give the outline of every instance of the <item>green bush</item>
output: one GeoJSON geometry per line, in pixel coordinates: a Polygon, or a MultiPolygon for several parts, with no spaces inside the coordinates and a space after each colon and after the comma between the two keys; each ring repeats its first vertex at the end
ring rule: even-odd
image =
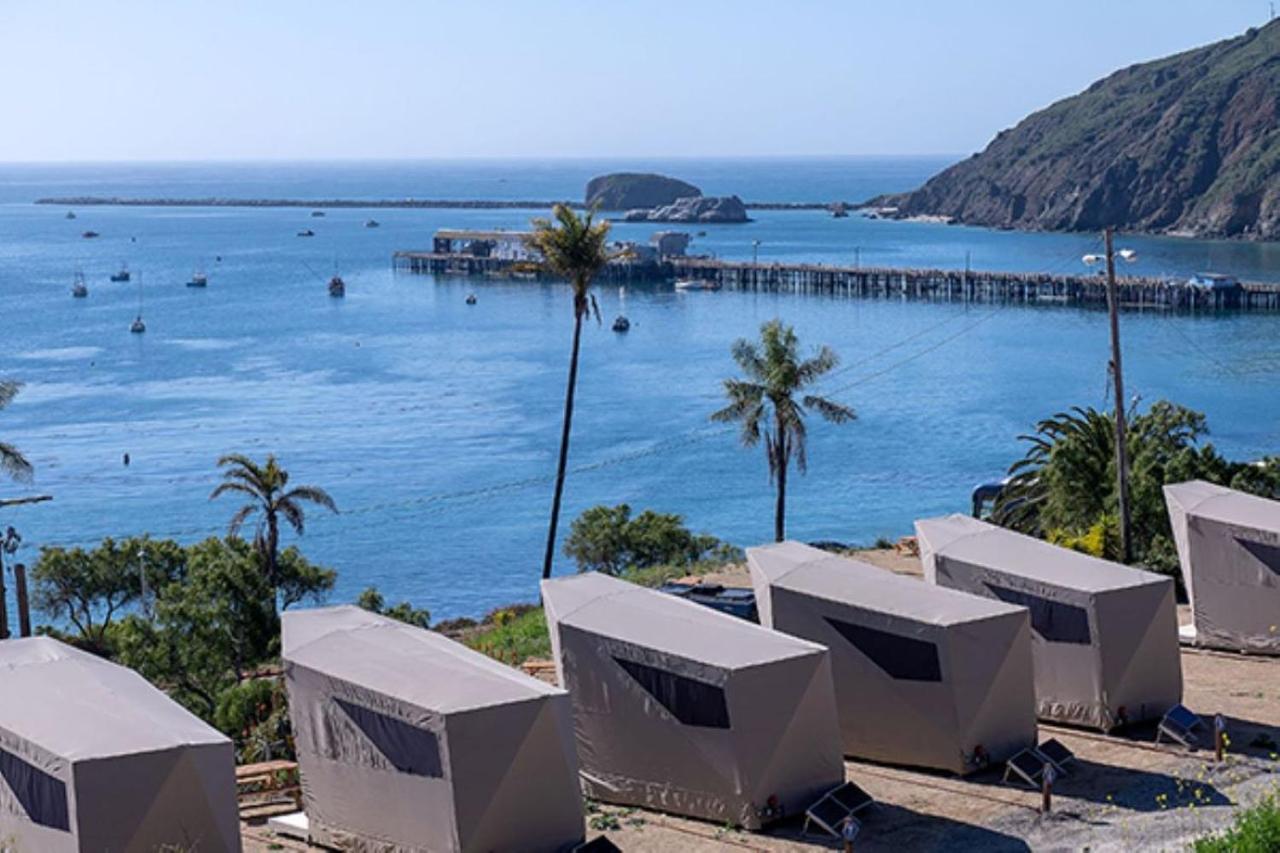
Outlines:
{"type": "Polygon", "coordinates": [[[611,507],[602,505],[589,508],[573,521],[563,547],[564,553],[576,561],[580,571],[598,571],[619,576],[628,570],[645,569],[656,566],[687,566],[718,556],[727,560],[736,551],[713,536],[691,533],[679,515],[645,510],[633,518],[631,507],[626,503],[611,507]]]}
{"type": "Polygon", "coordinates": [[[1231,826],[1224,830],[1196,841],[1194,847],[1195,853],[1277,853],[1280,849],[1280,807],[1274,795],[1269,795],[1254,806],[1237,812],[1231,826]]]}
{"type": "Polygon", "coordinates": [[[235,742],[238,762],[247,763],[294,758],[293,740],[287,707],[287,696],[280,678],[259,678],[238,683],[227,688],[219,695],[213,721],[215,726],[235,742]]]}
{"type": "Polygon", "coordinates": [[[549,658],[551,654],[550,639],[543,610],[537,606],[524,605],[496,611],[490,614],[480,628],[465,638],[466,644],[472,648],[507,664],[517,665],[532,658],[549,658]]]}
{"type": "Polygon", "coordinates": [[[415,608],[409,601],[403,601],[388,607],[383,596],[375,586],[368,586],[358,597],[356,602],[357,606],[377,614],[425,629],[430,626],[430,614],[428,610],[415,608]]]}

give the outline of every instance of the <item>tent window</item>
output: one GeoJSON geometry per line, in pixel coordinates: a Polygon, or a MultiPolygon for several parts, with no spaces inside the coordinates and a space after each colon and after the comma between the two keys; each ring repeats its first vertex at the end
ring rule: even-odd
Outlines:
{"type": "Polygon", "coordinates": [[[65,783],[6,750],[0,749],[0,775],[12,791],[30,819],[36,824],[64,831],[70,831],[67,796],[65,783]]]}
{"type": "Polygon", "coordinates": [[[1236,537],[1236,542],[1271,571],[1280,576],[1280,547],[1263,543],[1246,540],[1236,537]]]}
{"type": "Polygon", "coordinates": [[[685,725],[725,729],[731,728],[725,694],[722,688],[654,667],[615,657],[615,661],[624,670],[679,721],[685,725]]]}
{"type": "Polygon", "coordinates": [[[356,726],[396,769],[402,772],[432,778],[441,778],[443,774],[438,742],[435,734],[425,729],[335,697],[334,701],[356,726]]]}
{"type": "Polygon", "coordinates": [[[937,646],[930,642],[835,619],[824,617],[828,623],[858,650],[894,679],[901,680],[936,682],[942,681],[937,646]]]}
{"type": "Polygon", "coordinates": [[[1032,629],[1049,642],[1090,645],[1091,637],[1087,611],[1081,607],[1051,600],[1022,591],[1009,589],[991,584],[986,584],[994,595],[1005,602],[1029,608],[1032,629]]]}

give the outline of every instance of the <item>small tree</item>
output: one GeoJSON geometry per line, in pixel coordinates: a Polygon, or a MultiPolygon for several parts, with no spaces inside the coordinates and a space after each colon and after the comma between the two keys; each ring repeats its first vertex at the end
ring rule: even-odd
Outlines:
{"type": "Polygon", "coordinates": [[[839,364],[837,355],[827,347],[821,347],[814,357],[802,361],[798,354],[798,340],[792,328],[776,319],[763,324],[759,343],[740,338],[730,350],[746,378],[725,380],[724,385],[729,404],[711,416],[715,422],[738,422],[741,426],[740,440],[745,447],[754,447],[763,437],[770,478],[776,486],[774,529],[777,542],[785,539],[785,514],[788,471],[793,458],[801,474],[807,471],[807,430],[805,418],[810,409],[829,422],[839,424],[856,419],[853,408],[814,394],[798,395],[839,364]]]}
{"type": "Polygon", "coordinates": [[[112,633],[116,617],[139,604],[142,592],[142,578],[145,571],[148,589],[154,594],[185,573],[187,555],[183,548],[173,541],[132,538],[119,541],[107,538],[92,550],[45,547],[32,570],[33,591],[32,600],[36,609],[51,619],[70,625],[75,633],[65,634],[45,628],[45,633],[53,633],[74,644],[108,657],[113,654],[112,633]]]}
{"type": "Polygon", "coordinates": [[[646,510],[632,518],[630,505],[620,504],[613,507],[597,506],[584,511],[571,525],[570,534],[564,543],[564,553],[575,560],[580,571],[598,571],[618,576],[628,570],[649,568],[657,565],[689,566],[726,547],[716,537],[691,533],[679,515],[646,510]]]}

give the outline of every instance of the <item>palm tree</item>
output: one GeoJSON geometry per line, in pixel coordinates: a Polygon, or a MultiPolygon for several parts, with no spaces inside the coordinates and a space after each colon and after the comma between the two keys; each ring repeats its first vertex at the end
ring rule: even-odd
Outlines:
{"type": "Polygon", "coordinates": [[[255,539],[255,545],[265,565],[267,579],[273,590],[278,588],[280,581],[277,570],[279,543],[279,522],[282,517],[298,535],[303,534],[305,518],[301,503],[308,502],[337,513],[336,504],[327,492],[315,486],[297,486],[288,489],[289,473],[278,464],[274,455],[270,453],[262,466],[242,454],[229,454],[220,458],[217,463],[224,471],[224,481],[210,494],[210,501],[228,493],[235,493],[248,497],[248,502],[233,515],[228,528],[229,537],[237,537],[244,522],[257,513],[262,517],[255,539]]]}
{"type": "MultiPolygon", "coordinates": [[[[0,469],[11,478],[20,482],[27,482],[31,480],[33,473],[33,467],[24,455],[13,445],[0,441],[0,469]]],[[[10,381],[0,381],[0,409],[4,408],[14,399],[21,387],[21,383],[10,381]]]]}
{"type": "Polygon", "coordinates": [[[713,421],[741,423],[741,443],[747,447],[754,447],[763,436],[771,482],[776,483],[775,534],[777,542],[785,539],[785,507],[788,469],[793,456],[802,475],[807,469],[805,416],[810,409],[826,420],[838,424],[855,419],[857,414],[849,407],[817,395],[805,395],[797,401],[797,394],[834,368],[839,357],[824,345],[812,359],[799,360],[797,337],[792,328],[776,319],[763,324],[759,343],[739,338],[730,351],[747,378],[725,380],[724,385],[729,404],[711,416],[713,421]]]}
{"type": "Polygon", "coordinates": [[[593,222],[594,210],[580,217],[567,205],[559,204],[553,208],[553,219],[540,218],[533,221],[533,233],[525,240],[529,248],[541,255],[543,268],[569,281],[573,291],[574,329],[555,486],[542,574],[544,580],[551,576],[559,514],[565,478],[579,359],[580,343],[583,320],[593,310],[589,290],[593,277],[612,259],[607,247],[609,222],[593,222]]]}

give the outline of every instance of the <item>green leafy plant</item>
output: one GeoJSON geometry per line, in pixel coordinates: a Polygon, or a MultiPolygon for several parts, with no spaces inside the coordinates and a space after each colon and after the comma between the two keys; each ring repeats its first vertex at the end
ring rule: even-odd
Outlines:
{"type": "Polygon", "coordinates": [[[1237,811],[1230,827],[1220,832],[1198,840],[1194,844],[1195,853],[1274,853],[1280,850],[1280,807],[1274,794],[1265,797],[1254,806],[1237,811]]]}
{"type": "Polygon", "coordinates": [[[425,629],[430,626],[430,614],[428,610],[415,608],[409,601],[403,601],[388,607],[384,598],[376,586],[370,586],[361,592],[356,601],[357,606],[374,613],[425,629]]]}
{"type": "Polygon", "coordinates": [[[564,553],[575,560],[580,571],[599,571],[613,575],[660,566],[688,567],[713,555],[728,556],[734,552],[713,536],[691,533],[679,515],[646,510],[633,517],[631,507],[624,503],[613,507],[601,505],[586,510],[571,524],[570,533],[564,544],[564,553]]]}

